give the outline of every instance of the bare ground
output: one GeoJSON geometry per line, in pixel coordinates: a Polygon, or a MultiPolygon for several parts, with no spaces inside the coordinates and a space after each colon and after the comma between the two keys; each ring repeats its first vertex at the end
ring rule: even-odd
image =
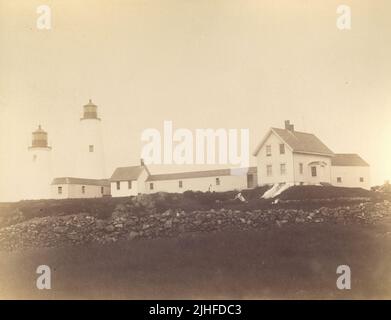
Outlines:
{"type": "Polygon", "coordinates": [[[0,252],[0,298],[7,299],[215,299],[349,299],[391,299],[391,221],[387,220],[378,225],[300,224],[254,231],[229,230],[221,232],[197,234],[186,234],[176,238],[134,240],[104,245],[91,245],[12,252],[0,252]],[[52,290],[37,290],[35,284],[37,266],[42,264],[50,266],[52,271],[52,290]],[[341,291],[336,288],[337,266],[342,264],[351,266],[352,276],[352,290],[341,291]]]}

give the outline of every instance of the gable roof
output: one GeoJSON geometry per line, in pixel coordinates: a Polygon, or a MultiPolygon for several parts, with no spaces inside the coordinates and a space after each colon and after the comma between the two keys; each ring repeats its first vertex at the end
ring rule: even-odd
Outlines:
{"type": "Polygon", "coordinates": [[[320,139],[313,134],[285,129],[275,128],[271,128],[269,132],[266,136],[257,147],[254,153],[254,156],[257,156],[260,150],[264,144],[271,133],[276,134],[281,139],[291,148],[292,152],[299,153],[317,154],[320,155],[333,156],[334,154],[320,139]]]}
{"type": "MultiPolygon", "coordinates": [[[[151,181],[172,180],[186,179],[193,178],[214,177],[225,176],[229,176],[233,175],[231,172],[231,169],[218,169],[216,170],[193,171],[189,172],[172,173],[162,174],[150,175],[146,181],[151,181]]],[[[248,173],[256,173],[258,168],[254,167],[249,167],[248,173]]]]}
{"type": "Polygon", "coordinates": [[[126,181],[137,180],[145,168],[146,167],[139,165],[141,166],[136,166],[122,167],[116,168],[110,179],[110,181],[126,181]]]}
{"type": "Polygon", "coordinates": [[[368,166],[370,165],[357,154],[335,154],[335,155],[331,160],[331,165],[334,166],[368,166]]]}
{"type": "Polygon", "coordinates": [[[54,178],[51,184],[53,185],[66,184],[88,185],[103,186],[110,186],[109,180],[107,179],[87,179],[83,178],[65,177],[56,177],[58,178],[54,178]]]}

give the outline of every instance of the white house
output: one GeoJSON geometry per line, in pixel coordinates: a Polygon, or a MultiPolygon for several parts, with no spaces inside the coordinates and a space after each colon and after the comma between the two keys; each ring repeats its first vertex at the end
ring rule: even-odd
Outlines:
{"type": "Polygon", "coordinates": [[[351,187],[359,187],[367,189],[370,189],[370,167],[368,163],[362,159],[359,155],[355,154],[336,154],[332,159],[332,165],[331,174],[332,184],[336,186],[351,187]]]}
{"type": "Polygon", "coordinates": [[[318,138],[314,134],[295,131],[293,126],[289,121],[285,121],[285,129],[275,128],[270,129],[257,147],[254,153],[257,159],[258,185],[285,183],[294,184],[331,184],[331,163],[334,153],[318,138]]]}
{"type": "Polygon", "coordinates": [[[54,179],[51,185],[51,190],[52,198],[56,199],[77,198],[94,198],[106,196],[110,196],[110,182],[106,179],[90,179],[67,177],[60,177],[54,179]]]}
{"type": "Polygon", "coordinates": [[[148,168],[144,164],[142,160],[140,166],[121,167],[117,168],[112,175],[110,179],[111,193],[113,197],[129,196],[133,196],[142,193],[146,193],[145,182],[150,175],[148,168]]]}

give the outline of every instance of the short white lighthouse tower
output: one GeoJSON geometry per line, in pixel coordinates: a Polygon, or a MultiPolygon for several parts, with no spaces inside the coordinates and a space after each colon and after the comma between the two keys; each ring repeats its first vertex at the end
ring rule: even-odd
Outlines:
{"type": "Polygon", "coordinates": [[[25,197],[28,199],[47,199],[51,197],[50,189],[50,185],[52,181],[51,152],[51,148],[48,144],[48,133],[42,129],[40,124],[37,129],[32,134],[32,144],[28,147],[29,157],[29,171],[28,169],[29,182],[25,184],[27,188],[25,197]]]}
{"type": "Polygon", "coordinates": [[[80,127],[78,141],[76,142],[79,146],[76,168],[77,177],[91,179],[102,179],[106,178],[105,172],[104,153],[101,130],[101,120],[98,116],[98,108],[90,99],[88,104],[84,105],[83,110],[83,115],[80,121],[80,127]]]}

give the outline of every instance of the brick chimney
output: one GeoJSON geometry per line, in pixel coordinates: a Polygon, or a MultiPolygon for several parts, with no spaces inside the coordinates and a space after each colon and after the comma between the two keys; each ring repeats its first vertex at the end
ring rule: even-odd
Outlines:
{"type": "Polygon", "coordinates": [[[294,131],[294,125],[292,124],[290,124],[290,120],[285,120],[285,129],[290,131],[294,131]]]}

